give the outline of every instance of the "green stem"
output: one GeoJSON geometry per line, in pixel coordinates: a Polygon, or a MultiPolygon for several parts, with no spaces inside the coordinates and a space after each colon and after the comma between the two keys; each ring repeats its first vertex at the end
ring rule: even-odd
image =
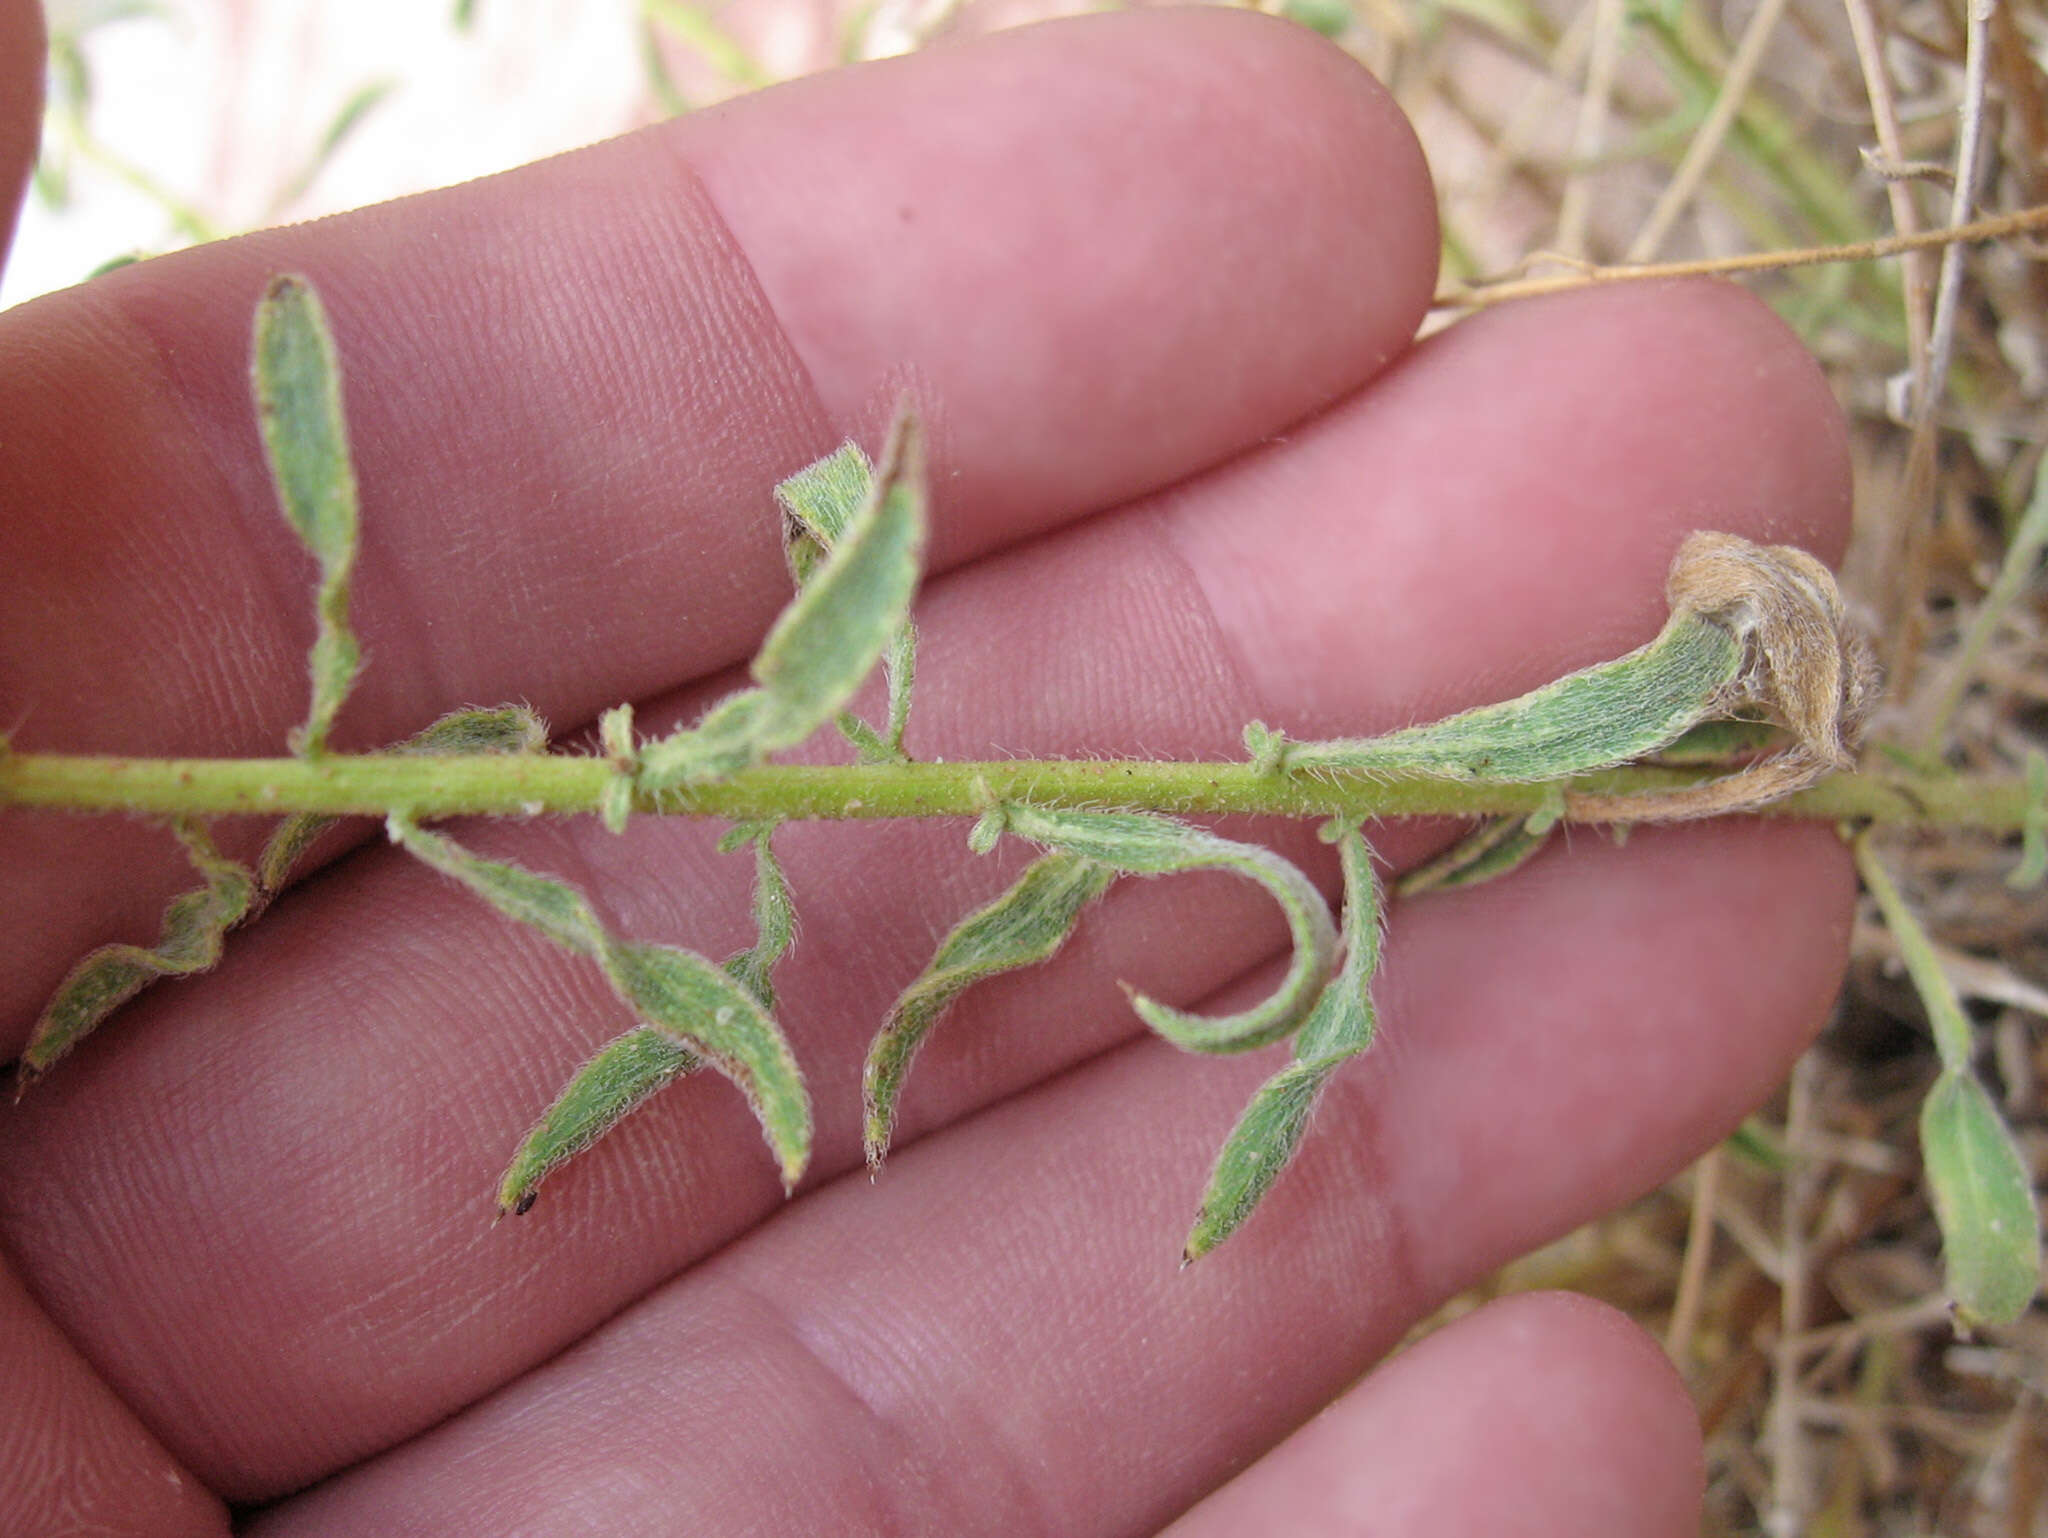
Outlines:
{"type": "Polygon", "coordinates": [[[1896,886],[1867,833],[1851,841],[1860,875],[1880,910],[1897,945],[1901,959],[1927,1011],[1938,1054],[1946,1074],[1970,1075],[1976,1037],[1955,989],[1942,968],[1932,940],[1896,886]]]}
{"type": "MultiPolygon", "coordinates": [[[[1138,809],[1171,813],[1368,817],[1532,813],[1552,796],[1551,784],[1462,783],[1412,774],[1339,771],[1280,776],[1243,762],[1006,761],[762,767],[635,801],[638,812],[711,816],[736,821],[974,816],[999,799],[1067,809],[1138,809]]],[[[427,758],[386,753],[301,759],[143,759],[0,752],[0,806],[164,815],[287,814],[456,816],[595,813],[619,770],[605,759],[575,756],[486,754],[427,758]]],[[[1765,809],[1768,815],[2011,831],[2024,826],[2028,798],[2022,780],[1860,773],[1837,775],[1765,809]]],[[[1698,770],[1632,766],[1565,781],[1566,790],[1610,797],[1684,789],[1713,776],[1698,770]]]]}

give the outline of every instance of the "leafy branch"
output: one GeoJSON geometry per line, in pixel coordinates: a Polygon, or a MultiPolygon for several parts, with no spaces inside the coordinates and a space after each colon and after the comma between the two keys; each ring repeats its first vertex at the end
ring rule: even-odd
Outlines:
{"type": "MultiPolygon", "coordinates": [[[[602,716],[597,755],[549,752],[545,726],[521,707],[458,711],[388,752],[332,755],[325,741],[362,667],[347,602],[359,531],[340,375],[321,304],[302,278],[276,278],[255,320],[254,395],[282,512],[320,565],[308,715],[284,760],[150,760],[12,753],[0,741],[0,804],[167,815],[203,880],[168,906],[157,947],[103,946],[73,968],[40,1019],[18,1069],[24,1089],[145,985],[211,967],[229,930],[261,913],[323,828],[339,815],[378,816],[394,844],[493,907],[595,965],[636,1022],[578,1071],[519,1146],[497,1189],[500,1212],[525,1213],[546,1177],[673,1080],[707,1065],[734,1082],[752,1106],[787,1187],[802,1177],[813,1137],[809,1093],[774,1013],[773,971],[793,932],[793,898],[771,847],[776,827],[793,818],[972,817],[971,851],[1016,836],[1043,851],[1004,894],[955,925],[879,1027],[864,1073],[866,1155],[879,1169],[914,1055],[954,1001],[978,980],[1053,956],[1107,887],[1121,878],[1223,868],[1257,882],[1283,910],[1293,942],[1287,974],[1269,997],[1233,1016],[1200,1016],[1133,992],[1132,1009],[1157,1033],[1192,1052],[1239,1052],[1292,1040],[1293,1058],[1258,1091],[1219,1153],[1183,1254],[1193,1261],[1236,1231],[1295,1154],[1324,1083],[1372,1042],[1382,893],[1362,824],[1375,817],[1427,813],[1485,817],[1469,839],[1403,880],[1404,893],[1470,884],[1511,872],[1567,821],[1623,825],[1748,811],[1858,823],[1944,821],[2022,832],[2027,880],[2048,867],[2048,765],[2013,785],[1853,768],[1875,674],[1827,570],[1805,553],[1702,532],[1684,542],[1670,573],[1670,622],[1644,647],[1511,700],[1379,737],[1303,742],[1258,722],[1245,728],[1245,761],[913,763],[905,748],[917,643],[911,615],[928,525],[922,440],[914,420],[900,415],[874,464],[850,443],[777,488],[795,595],[765,636],[745,688],[670,735],[642,741],[624,704],[602,716]],[[735,823],[722,848],[754,855],[756,944],[721,964],[679,947],[611,934],[583,893],[557,879],[475,854],[427,823],[460,814],[596,813],[616,833],[638,814],[713,816],[735,823]],[[1217,837],[1179,814],[1253,812],[1325,819],[1344,877],[1342,925],[1307,875],[1268,848],[1217,837]],[[252,870],[218,854],[201,819],[253,811],[284,818],[252,870]],[[822,768],[770,761],[830,725],[848,740],[859,762],[822,768]],[[849,700],[879,664],[889,678],[881,725],[850,714],[849,700]]],[[[2012,1318],[2036,1287],[2039,1240],[2023,1163],[1969,1067],[1971,1032],[1952,995],[1935,1011],[1944,1067],[1923,1124],[1957,1305],[1971,1318],[2012,1318]]],[[[1918,978],[1910,919],[1864,840],[1857,854],[1918,978]]]]}

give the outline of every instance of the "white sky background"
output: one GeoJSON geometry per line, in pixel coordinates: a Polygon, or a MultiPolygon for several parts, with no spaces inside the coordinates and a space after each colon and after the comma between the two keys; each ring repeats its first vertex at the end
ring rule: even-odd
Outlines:
{"type": "MultiPolygon", "coordinates": [[[[662,115],[650,96],[640,51],[640,0],[479,0],[472,30],[455,30],[452,0],[159,0],[149,14],[109,22],[84,33],[92,81],[92,135],[226,232],[311,217],[476,177],[622,132],[662,115]],[[310,161],[334,117],[357,89],[382,79],[397,87],[363,119],[304,197],[281,209],[275,199],[310,161]]],[[[77,282],[112,257],[186,245],[161,205],[73,151],[70,206],[54,210],[32,189],[0,289],[0,306],[77,282]]],[[[826,61],[834,50],[828,0],[729,7],[725,18],[772,73],[783,76],[826,61]]],[[[670,49],[675,73],[694,102],[734,89],[684,49],[670,49]]],[[[105,0],[44,0],[53,33],[107,11],[105,0]]]]}

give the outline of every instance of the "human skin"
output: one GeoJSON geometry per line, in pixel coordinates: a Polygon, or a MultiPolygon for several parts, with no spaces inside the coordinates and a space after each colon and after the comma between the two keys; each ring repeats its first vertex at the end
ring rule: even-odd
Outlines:
{"type": "MultiPolygon", "coordinates": [[[[258,1534],[887,1533],[1381,1532],[1676,1535],[1696,1530],[1701,1451],[1683,1385],[1629,1322],[1584,1300],[1539,1296],[1490,1305],[1367,1373],[1447,1295],[1677,1172],[1767,1094],[1822,1019],[1841,973],[1854,880],[1831,830],[1729,822],[1573,838],[1506,882],[1393,907],[1379,992],[1383,1040],[1335,1080],[1298,1161],[1239,1236],[1183,1273],[1179,1248],[1214,1147],[1274,1056],[1193,1059],[1142,1035],[1116,984],[1219,1010],[1269,984],[1286,935],[1256,889],[1210,876],[1121,884],[1053,963],[970,993],[920,1058],[881,1181],[860,1168],[858,1066],[868,1037],[947,924],[998,888],[1015,855],[970,858],[959,826],[791,827],[779,835],[802,927],[777,983],[820,1118],[810,1177],[786,1202],[743,1103],[714,1077],[679,1084],[549,1185],[528,1217],[492,1225],[492,1181],[519,1135],[579,1061],[626,1024],[597,976],[361,832],[234,944],[215,974],[157,988],[0,1117],[0,1506],[20,1533],[222,1534],[231,1503],[258,1534]]],[[[1762,306],[1720,285],[1610,289],[1503,308],[1412,346],[1436,276],[1433,192],[1411,132],[1378,86],[1313,34],[1261,16],[1211,11],[1094,16],[796,83],[498,179],[140,264],[0,316],[1,699],[21,748],[158,753],[273,753],[304,709],[310,570],[273,508],[246,394],[249,311],[272,272],[306,272],[335,318],[365,502],[356,616],[370,662],[336,746],[389,742],[453,705],[523,698],[567,732],[622,698],[656,731],[727,689],[786,594],[769,487],[849,434],[870,442],[905,389],[934,428],[934,529],[913,753],[1228,757],[1252,717],[1306,737],[1379,731],[1517,692],[1648,638],[1672,550],[1696,526],[1838,554],[1850,502],[1843,429],[1817,368],[1762,306]]],[[[188,875],[161,829],[14,813],[0,817],[0,990],[11,1052],[52,983],[92,943],[143,938],[188,875]]],[[[466,842],[585,884],[624,933],[723,954],[743,943],[749,861],[714,853],[715,829],[640,818],[618,839],[589,820],[457,827],[466,842]]],[[[38,70],[29,6],[0,0],[5,101],[38,70]]],[[[1445,828],[1371,829],[1393,869],[1442,844],[1445,828]]],[[[1310,830],[1260,823],[1252,832],[1332,878],[1310,830]]],[[[0,131],[16,186],[30,140],[0,131]]]]}

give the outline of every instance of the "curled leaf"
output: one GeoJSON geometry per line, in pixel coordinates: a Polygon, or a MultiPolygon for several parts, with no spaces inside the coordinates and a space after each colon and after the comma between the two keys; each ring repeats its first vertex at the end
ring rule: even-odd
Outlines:
{"type": "Polygon", "coordinates": [[[755,874],[753,912],[757,933],[755,945],[725,960],[725,970],[754,994],[764,1009],[774,1009],[775,999],[772,971],[794,940],[794,910],[787,881],[770,845],[775,823],[756,823],[737,826],[720,841],[721,852],[731,852],[750,844],[755,852],[755,874]]]}
{"type": "Polygon", "coordinates": [[[1115,879],[1115,870],[1080,855],[1053,852],[1032,863],[1004,894],[962,920],[942,941],[929,965],[902,993],[869,1048],[864,1067],[864,1145],[870,1169],[880,1168],[891,1140],[899,1095],[913,1058],[931,1028],[965,989],[984,978],[1047,960],[1065,943],[1086,906],[1100,896],[1115,879]]]}
{"type": "Polygon", "coordinates": [[[1420,774],[1446,779],[1536,783],[1621,763],[1663,747],[1701,720],[1742,674],[1742,644],[1720,626],[1689,613],[1675,615],[1656,640],[1619,659],[1566,676],[1518,698],[1374,738],[1286,744],[1282,768],[1295,773],[1331,769],[1420,774]]]}
{"type": "Polygon", "coordinates": [[[676,1039],[650,1026],[640,1026],[611,1041],[577,1072],[522,1143],[501,1179],[497,1199],[499,1214],[522,1214],[531,1209],[542,1181],[564,1162],[590,1147],[623,1118],[664,1086],[702,1066],[696,1056],[676,1039]]]}
{"type": "Polygon", "coordinates": [[[221,956],[224,935],[248,910],[255,887],[249,870],[219,854],[200,822],[180,819],[172,827],[205,884],[172,898],[166,907],[156,948],[113,943],[93,950],[75,965],[48,1002],[19,1061],[17,1087],[23,1090],[101,1024],[117,1008],[160,977],[192,975],[212,968],[221,956]]]}
{"type": "Polygon", "coordinates": [[[1336,937],[1327,903],[1301,870],[1266,848],[1224,839],[1172,819],[1148,814],[1064,811],[1006,802],[986,816],[983,827],[996,826],[1048,848],[1080,856],[1127,874],[1151,875],[1216,868],[1247,876],[1265,887],[1282,906],[1293,940],[1293,955],[1287,975],[1272,997],[1240,1014],[1207,1019],[1133,992],[1132,1007],[1153,1030],[1185,1049],[1206,1052],[1236,1052],[1264,1046],[1291,1034],[1307,1016],[1329,973],[1336,937]]]}
{"type": "Polygon", "coordinates": [[[2017,1146],[1981,1084],[1970,1073],[1943,1072],[1923,1105],[1921,1119],[1923,1159],[1942,1236],[1947,1290],[1963,1322],[2010,1323],[2027,1309],[2040,1287],[2041,1231],[2029,1174],[2017,1146]]]}
{"type": "MultiPolygon", "coordinates": [[[[700,1059],[673,1036],[652,1026],[639,1026],[616,1038],[579,1069],[518,1149],[499,1184],[499,1214],[522,1214],[532,1208],[540,1183],[561,1164],[591,1147],[623,1118],[668,1084],[702,1067],[700,1059]]],[[[764,1009],[773,1009],[772,968],[790,943],[792,919],[787,886],[768,846],[774,824],[748,824],[732,830],[720,847],[729,850],[751,843],[756,851],[755,915],[761,936],[755,946],[725,961],[726,973],[752,993],[764,1009]]]]}
{"type": "Polygon", "coordinates": [[[697,725],[640,748],[638,788],[653,792],[721,777],[762,761],[768,754],[799,743],[838,714],[905,625],[921,567],[926,527],[923,443],[913,420],[900,416],[864,502],[771,629],[751,667],[757,686],[715,706],[697,725]]]}
{"type": "MultiPolygon", "coordinates": [[[[869,496],[873,477],[871,466],[857,445],[850,442],[777,485],[776,495],[785,515],[785,550],[792,576],[800,590],[809,580],[828,551],[836,545],[869,496]]],[[[917,636],[914,623],[906,618],[883,656],[888,702],[887,727],[879,731],[848,711],[840,713],[837,724],[864,763],[908,761],[902,747],[914,681],[917,636]]]]}
{"type": "Polygon", "coordinates": [[[1850,626],[1832,575],[1816,559],[1795,547],[1765,547],[1724,533],[1695,533],[1681,545],[1667,584],[1671,617],[1656,639],[1618,659],[1568,675],[1521,697],[1375,738],[1292,743],[1257,722],[1245,734],[1254,761],[1281,772],[1366,771],[1509,783],[1549,781],[1623,764],[1667,748],[1705,721],[1739,712],[1759,713],[1792,735],[1790,748],[1695,789],[1626,798],[1573,795],[1569,810],[1580,819],[1664,820],[1709,815],[1774,800],[1847,763],[1876,686],[1868,650],[1850,626]]]}
{"type": "Polygon", "coordinates": [[[786,1039],[751,988],[702,956],[669,947],[616,940],[601,924],[582,895],[572,887],[509,863],[486,860],[399,813],[386,822],[392,839],[427,864],[464,885],[510,917],[536,927],[565,948],[596,960],[613,989],[644,1023],[664,1033],[734,1082],[747,1098],[780,1165],[786,1187],[793,1187],[808,1161],[812,1130],[809,1100],[786,1039]]]}
{"type": "Polygon", "coordinates": [[[284,274],[271,280],[256,310],[253,379],[262,440],[284,516],[320,565],[321,579],[316,603],[317,631],[310,655],[311,701],[307,722],[293,734],[293,751],[311,758],[324,752],[332,723],[360,668],[362,656],[348,621],[349,589],[358,543],[358,498],[343,409],[341,380],[331,331],[317,294],[303,277],[284,274]]]}
{"type": "Polygon", "coordinates": [[[1375,1016],[1371,987],[1379,956],[1381,933],[1378,883],[1370,850],[1355,824],[1342,826],[1337,837],[1345,889],[1344,960],[1336,977],[1325,987],[1295,1040],[1293,1060],[1259,1088],[1221,1149],[1183,1253],[1183,1264],[1192,1263],[1229,1237],[1251,1213],[1296,1153],[1324,1084],[1340,1063],[1367,1050],[1374,1036],[1375,1016]]]}

